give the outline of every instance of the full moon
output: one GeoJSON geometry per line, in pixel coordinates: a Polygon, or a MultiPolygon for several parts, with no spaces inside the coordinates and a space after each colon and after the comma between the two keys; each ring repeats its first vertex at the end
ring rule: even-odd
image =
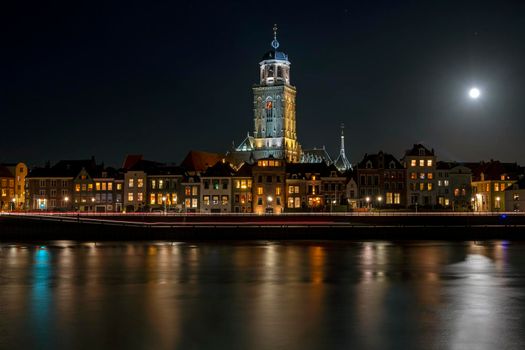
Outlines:
{"type": "Polygon", "coordinates": [[[479,89],[474,87],[469,90],[469,97],[473,99],[475,99],[479,98],[481,93],[479,89]]]}

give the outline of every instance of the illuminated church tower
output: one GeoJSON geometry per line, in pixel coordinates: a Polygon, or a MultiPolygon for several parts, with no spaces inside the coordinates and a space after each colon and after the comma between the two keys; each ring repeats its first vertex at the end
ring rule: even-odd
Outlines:
{"type": "Polygon", "coordinates": [[[274,38],[271,43],[272,49],[265,54],[260,63],[260,83],[253,86],[253,96],[254,128],[253,137],[249,136],[236,148],[235,152],[251,152],[251,158],[255,160],[272,156],[278,159],[284,159],[290,162],[299,162],[301,154],[301,148],[297,140],[296,125],[296,110],[295,106],[296,88],[290,84],[290,63],[286,54],[278,50],[279,46],[277,39],[277,27],[274,25],[274,38]]]}

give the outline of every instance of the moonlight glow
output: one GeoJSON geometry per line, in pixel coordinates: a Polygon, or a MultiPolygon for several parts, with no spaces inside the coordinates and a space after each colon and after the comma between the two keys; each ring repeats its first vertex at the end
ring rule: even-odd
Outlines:
{"type": "Polygon", "coordinates": [[[475,87],[474,87],[469,90],[469,97],[472,99],[477,99],[479,98],[481,93],[479,89],[475,87]]]}

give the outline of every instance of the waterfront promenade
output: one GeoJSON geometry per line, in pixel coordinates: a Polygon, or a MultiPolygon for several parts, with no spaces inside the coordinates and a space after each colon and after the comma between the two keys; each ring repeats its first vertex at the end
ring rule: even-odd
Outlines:
{"type": "Polygon", "coordinates": [[[519,239],[525,236],[525,215],[521,213],[454,213],[432,212],[415,213],[411,212],[368,212],[366,213],[312,213],[263,215],[249,214],[212,214],[136,213],[130,214],[98,213],[3,213],[0,217],[0,240],[13,239],[68,239],[91,240],[133,239],[294,239],[364,239],[368,238],[391,239],[474,239],[506,238],[519,239]]]}

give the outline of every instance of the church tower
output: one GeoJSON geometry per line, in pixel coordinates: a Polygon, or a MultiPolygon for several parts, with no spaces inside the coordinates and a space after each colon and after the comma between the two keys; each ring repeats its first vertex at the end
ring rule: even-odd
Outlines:
{"type": "Polygon", "coordinates": [[[301,147],[297,140],[296,125],[296,88],[290,84],[290,62],[286,53],[278,51],[279,45],[277,38],[277,27],[273,26],[274,38],[271,44],[272,49],[265,54],[260,63],[260,83],[253,86],[254,133],[253,138],[253,155],[255,159],[266,158],[271,156],[280,159],[284,159],[289,162],[299,162],[301,154],[301,147]]]}

